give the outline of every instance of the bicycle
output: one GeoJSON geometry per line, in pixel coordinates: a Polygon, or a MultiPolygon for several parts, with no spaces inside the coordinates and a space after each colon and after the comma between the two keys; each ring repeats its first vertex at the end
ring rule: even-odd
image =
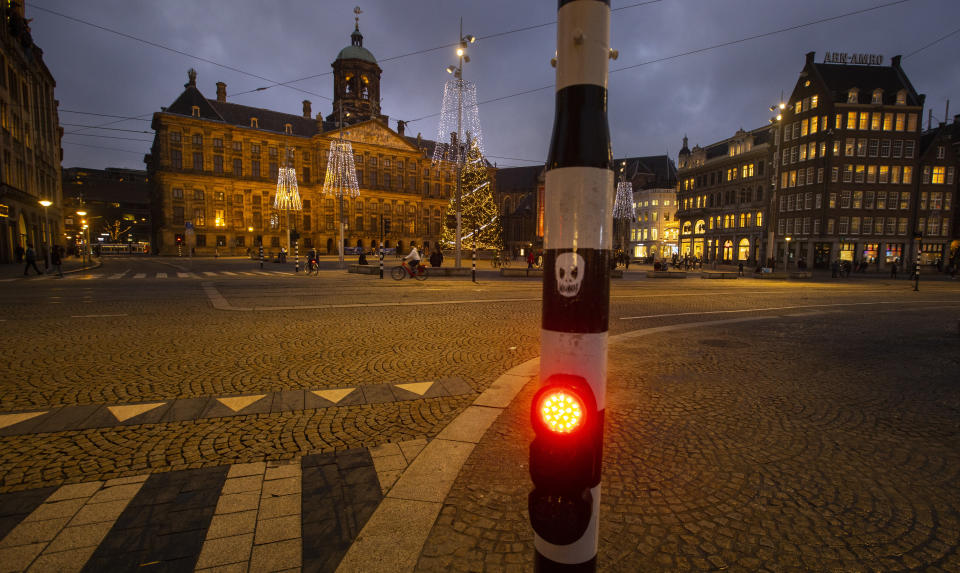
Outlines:
{"type": "Polygon", "coordinates": [[[407,276],[410,276],[421,281],[426,280],[428,274],[427,267],[421,263],[417,266],[416,271],[411,270],[405,261],[399,266],[394,267],[391,271],[391,275],[394,280],[401,280],[407,276]]]}
{"type": "Polygon", "coordinates": [[[511,264],[510,256],[506,256],[502,253],[496,253],[491,261],[491,266],[494,268],[504,267],[505,268],[509,268],[511,264]]]}
{"type": "Polygon", "coordinates": [[[313,274],[319,276],[319,266],[317,258],[308,258],[308,260],[306,268],[306,272],[307,276],[313,274]]]}

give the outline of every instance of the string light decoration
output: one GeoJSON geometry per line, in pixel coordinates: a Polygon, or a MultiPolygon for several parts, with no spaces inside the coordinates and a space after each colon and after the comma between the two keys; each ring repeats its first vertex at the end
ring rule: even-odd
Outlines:
{"type": "Polygon", "coordinates": [[[452,78],[445,83],[441,111],[433,157],[434,163],[443,160],[461,163],[466,162],[469,151],[466,146],[456,144],[469,139],[475,143],[481,155],[483,154],[483,145],[475,83],[458,78],[452,78]]]}
{"type": "MultiPolygon", "coordinates": [[[[468,141],[466,161],[461,174],[462,198],[462,229],[461,242],[466,241],[468,245],[473,245],[475,230],[479,230],[476,240],[478,249],[492,249],[501,250],[503,246],[500,214],[493,196],[491,184],[487,169],[487,164],[480,151],[479,142],[472,139],[468,141]]],[[[454,246],[456,237],[456,226],[455,222],[456,200],[453,196],[448,205],[440,242],[447,246],[454,246]]]]}
{"type": "Polygon", "coordinates": [[[617,189],[613,215],[614,219],[634,220],[636,216],[632,193],[633,193],[632,184],[630,181],[622,180],[617,184],[617,189]]]}
{"type": "Polygon", "coordinates": [[[277,187],[274,204],[275,208],[281,211],[297,210],[298,211],[302,209],[302,203],[300,195],[298,191],[298,186],[295,168],[291,167],[279,167],[277,187]]]}
{"type": "Polygon", "coordinates": [[[351,143],[346,141],[331,141],[328,157],[327,166],[323,189],[324,195],[333,195],[339,197],[359,197],[359,188],[355,171],[354,156],[351,143]]]}

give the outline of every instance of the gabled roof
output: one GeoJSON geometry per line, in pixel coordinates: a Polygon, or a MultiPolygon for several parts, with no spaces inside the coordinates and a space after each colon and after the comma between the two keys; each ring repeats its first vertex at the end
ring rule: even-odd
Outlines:
{"type": "Polygon", "coordinates": [[[258,108],[227,102],[221,102],[214,100],[206,100],[218,112],[223,122],[244,127],[251,127],[251,119],[256,117],[259,129],[281,133],[285,133],[285,125],[289,123],[293,134],[308,137],[317,133],[317,120],[299,115],[283,113],[263,108],[258,108]]]}
{"type": "Polygon", "coordinates": [[[895,104],[897,93],[901,90],[907,90],[907,105],[914,106],[922,105],[920,97],[915,91],[909,81],[899,68],[899,60],[895,59],[895,65],[886,67],[875,66],[814,63],[813,66],[830,92],[834,102],[843,103],[847,101],[848,92],[853,88],[858,88],[860,92],[860,103],[870,103],[873,91],[878,88],[883,90],[883,104],[891,105],[895,104]]]}
{"type": "Polygon", "coordinates": [[[498,192],[503,193],[536,190],[538,186],[540,173],[545,169],[543,165],[503,168],[498,169],[496,173],[496,185],[498,192]]]}
{"type": "Polygon", "coordinates": [[[166,112],[189,116],[193,116],[193,106],[199,107],[199,118],[220,121],[224,121],[224,119],[211,104],[194,85],[188,84],[185,89],[181,94],[170,106],[166,108],[166,112]]]}
{"type": "MultiPolygon", "coordinates": [[[[655,156],[647,156],[615,159],[615,164],[618,170],[621,162],[627,161],[626,176],[631,182],[638,183],[639,176],[644,175],[642,188],[674,188],[676,184],[676,174],[677,170],[673,160],[666,155],[657,155],[655,156]]],[[[641,185],[634,185],[634,189],[640,189],[641,185]]]]}

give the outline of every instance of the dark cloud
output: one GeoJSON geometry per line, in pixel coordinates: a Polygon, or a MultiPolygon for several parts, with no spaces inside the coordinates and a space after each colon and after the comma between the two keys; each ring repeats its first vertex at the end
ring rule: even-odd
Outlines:
{"type": "MultiPolygon", "coordinates": [[[[767,122],[768,106],[793,88],[807,51],[843,51],[905,56],[958,27],[960,3],[955,0],[913,0],[843,19],[615,73],[610,76],[610,122],[615,156],[675,153],[685,132],[693,143],[706,144],[767,122]]],[[[319,75],[293,85],[314,95],[283,87],[230,97],[231,101],[299,114],[303,98],[312,100],[314,112],[330,112],[330,65],[353,31],[353,2],[220,0],[149,2],[145,0],[38,0],[37,5],[277,81],[319,75]]],[[[230,95],[268,85],[263,80],[146,45],[38,10],[30,3],[27,8],[34,36],[56,80],[61,109],[123,115],[145,115],[171,103],[180,92],[190,66],[199,71],[198,86],[209,97],[215,97],[215,82],[225,81],[230,95]]],[[[418,119],[439,112],[446,66],[455,62],[450,48],[392,60],[386,58],[456,42],[461,15],[465,32],[479,37],[552,21],[557,17],[555,2],[385,0],[361,2],[364,45],[381,61],[383,111],[393,119],[418,119]]],[[[805,0],[663,0],[654,4],[616,10],[612,20],[612,45],[621,51],[615,69],[886,3],[892,0],[805,0]]],[[[554,84],[554,70],[548,65],[555,48],[555,25],[480,41],[473,46],[464,77],[476,81],[481,101],[554,84]]],[[[553,123],[553,88],[480,106],[487,154],[540,161],[545,157],[553,123]]],[[[953,96],[960,111],[957,93],[960,64],[954,56],[960,43],[959,34],[904,60],[903,67],[938,119],[943,119],[945,100],[953,96]]],[[[149,143],[68,135],[63,141],[121,149],[131,153],[64,144],[64,166],[140,168],[149,143]]],[[[431,138],[436,136],[437,117],[412,122],[407,131],[431,138]]],[[[61,122],[99,126],[110,119],[63,113],[61,122]]],[[[124,121],[111,126],[150,131],[147,121],[124,121]]],[[[83,131],[98,134],[149,139],[151,135],[123,132],[83,131]]],[[[493,158],[503,166],[525,163],[493,158]]],[[[613,1],[613,9],[638,3],[613,1]]]]}

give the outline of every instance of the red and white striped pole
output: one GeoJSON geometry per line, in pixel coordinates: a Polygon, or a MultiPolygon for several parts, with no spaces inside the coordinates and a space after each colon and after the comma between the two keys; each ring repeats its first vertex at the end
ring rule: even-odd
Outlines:
{"type": "Polygon", "coordinates": [[[614,189],[614,175],[606,108],[608,60],[617,54],[609,48],[610,0],[558,0],[556,115],[546,171],[543,294],[540,375],[542,386],[531,405],[531,417],[536,436],[530,450],[530,471],[535,487],[529,498],[530,520],[535,533],[535,571],[592,571],[596,569],[605,398],[614,189]]]}

